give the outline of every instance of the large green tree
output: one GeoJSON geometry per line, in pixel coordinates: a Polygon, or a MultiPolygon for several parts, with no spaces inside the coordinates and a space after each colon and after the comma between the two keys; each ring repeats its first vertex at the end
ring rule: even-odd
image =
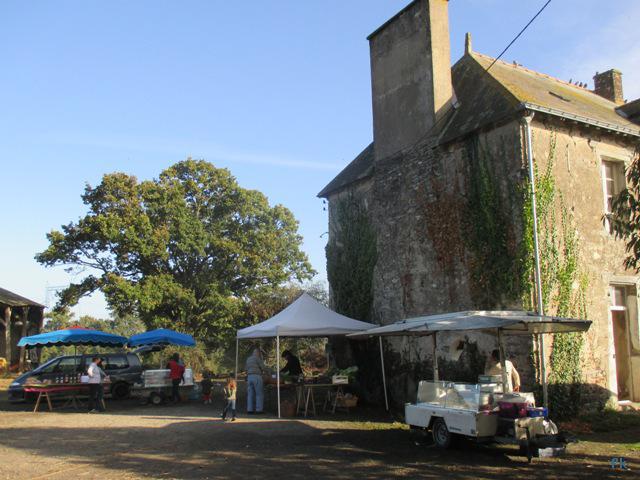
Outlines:
{"type": "Polygon", "coordinates": [[[313,271],[301,248],[302,237],[297,233],[298,224],[290,211],[281,205],[271,206],[261,192],[241,188],[228,170],[217,168],[207,162],[187,159],[161,172],[158,179],[140,182],[135,177],[122,173],[106,174],[97,187],[86,186],[82,199],[89,212],[82,218],[47,234],[50,244],[46,250],[36,255],[36,260],[47,266],[65,265],[71,270],[86,270],[83,279],[60,292],[59,309],[76,304],[80,298],[99,290],[103,292],[110,308],[118,315],[132,314],[140,318],[148,328],[166,327],[184,329],[215,347],[231,335],[235,328],[243,326],[247,303],[265,290],[293,281],[301,281],[312,277],[313,271]]]}
{"type": "Polygon", "coordinates": [[[640,145],[636,147],[635,156],[626,173],[627,183],[626,188],[621,191],[613,201],[612,212],[604,217],[610,222],[612,229],[616,237],[622,239],[626,242],[627,256],[624,262],[625,267],[640,271],[640,145]]]}

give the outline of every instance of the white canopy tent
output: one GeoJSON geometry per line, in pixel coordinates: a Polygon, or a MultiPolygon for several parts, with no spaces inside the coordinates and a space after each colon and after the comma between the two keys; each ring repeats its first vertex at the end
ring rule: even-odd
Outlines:
{"type": "MultiPolygon", "coordinates": [[[[437,332],[458,331],[484,331],[490,333],[497,333],[504,388],[507,384],[503,337],[503,334],[514,335],[579,332],[588,330],[592,322],[587,320],[540,315],[534,312],[520,311],[465,311],[460,312],[418,317],[402,320],[395,323],[348,335],[349,337],[364,338],[377,335],[380,339],[384,336],[426,336],[431,335],[433,340],[433,363],[434,379],[438,381],[437,344],[437,332]]],[[[546,387],[546,377],[543,375],[543,387],[546,387]]],[[[383,374],[383,383],[387,379],[383,374]]],[[[386,384],[383,385],[386,395],[386,384]]]]}
{"type": "Polygon", "coordinates": [[[240,340],[253,339],[276,338],[276,351],[278,415],[280,419],[280,337],[318,337],[341,336],[374,328],[377,325],[352,319],[331,310],[320,303],[307,293],[303,293],[300,297],[276,315],[258,324],[237,331],[236,348],[236,379],[238,372],[238,344],[240,340]]]}

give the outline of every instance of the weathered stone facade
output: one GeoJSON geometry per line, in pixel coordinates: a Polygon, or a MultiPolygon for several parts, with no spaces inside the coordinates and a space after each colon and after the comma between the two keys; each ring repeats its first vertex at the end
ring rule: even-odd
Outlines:
{"type": "MultiPolygon", "coordinates": [[[[532,307],[531,250],[527,243],[528,164],[524,117],[531,117],[532,151],[538,172],[544,171],[553,157],[551,172],[562,209],[557,218],[570,222],[577,238],[580,280],[571,285],[593,324],[586,337],[582,353],[583,383],[593,386],[593,392],[617,394],[610,297],[611,285],[624,285],[629,296],[627,309],[629,348],[629,377],[627,381],[631,399],[640,400],[640,339],[637,310],[637,275],[624,269],[625,245],[614,239],[602,219],[606,202],[603,187],[603,161],[631,163],[640,137],[640,130],[617,116],[615,103],[602,100],[590,91],[522,68],[499,62],[490,76],[485,70],[492,59],[468,51],[452,70],[455,95],[447,106],[435,106],[433,101],[407,107],[405,102],[417,101],[446,76],[428,42],[413,53],[419,60],[396,54],[412,35],[412,24],[420,35],[436,31],[441,35],[448,18],[432,14],[447,3],[443,0],[416,0],[371,36],[374,107],[374,147],[367,150],[319,194],[329,199],[329,242],[342,242],[342,226],[336,222],[336,206],[347,196],[361,200],[376,235],[376,264],[370,279],[373,301],[369,321],[384,324],[415,316],[476,309],[524,309],[532,307]],[[570,114],[558,109],[566,103],[578,113],[570,114]],[[424,116],[417,128],[411,116],[417,114],[424,116]],[[398,48],[393,49],[393,34],[399,32],[398,48]],[[424,75],[415,72],[422,67],[430,70],[424,75]],[[401,94],[408,84],[409,97],[401,94]],[[403,108],[413,113],[403,117],[403,108]],[[385,48],[379,48],[381,34],[385,48]],[[398,79],[399,88],[389,82],[398,79]]],[[[385,339],[388,375],[392,402],[399,405],[415,396],[416,381],[431,377],[431,343],[429,339],[385,339]]],[[[443,334],[437,346],[441,378],[472,382],[483,369],[485,358],[497,343],[491,334],[443,334]]],[[[533,390],[539,374],[533,361],[537,347],[536,339],[519,337],[510,339],[506,351],[521,373],[524,389],[533,390]]],[[[551,293],[547,311],[554,313],[560,307],[551,293]]],[[[546,357],[551,355],[552,345],[547,345],[546,357]]]]}

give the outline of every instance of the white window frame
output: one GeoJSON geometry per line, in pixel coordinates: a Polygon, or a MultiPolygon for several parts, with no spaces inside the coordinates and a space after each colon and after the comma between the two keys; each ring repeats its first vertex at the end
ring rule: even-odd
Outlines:
{"type": "MultiPolygon", "coordinates": [[[[605,215],[610,213],[608,198],[616,195],[624,188],[626,188],[626,164],[624,160],[610,157],[601,157],[601,170],[603,199],[603,209],[605,215]],[[616,193],[609,195],[607,187],[607,179],[606,168],[607,164],[612,164],[616,166],[616,168],[622,167],[622,174],[621,178],[613,173],[614,190],[616,193]],[[623,185],[619,185],[621,181],[623,185]]],[[[611,226],[609,220],[605,218],[604,226],[607,233],[612,234],[611,226]]]]}

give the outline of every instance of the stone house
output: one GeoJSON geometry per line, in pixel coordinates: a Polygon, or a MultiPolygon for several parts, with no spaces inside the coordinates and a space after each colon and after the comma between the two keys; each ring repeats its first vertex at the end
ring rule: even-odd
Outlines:
{"type": "MultiPolygon", "coordinates": [[[[585,316],[594,322],[585,337],[547,341],[545,355],[549,360],[551,381],[586,384],[592,392],[640,402],[640,329],[638,323],[638,274],[624,268],[625,244],[615,239],[603,219],[613,197],[625,183],[625,168],[637,157],[640,146],[640,100],[624,103],[621,73],[615,70],[595,74],[595,90],[474,52],[468,33],[464,55],[451,68],[447,0],[415,0],[369,36],[373,111],[373,141],[317,195],[328,200],[329,224],[327,267],[333,308],[355,317],[383,324],[414,316],[477,309],[534,309],[531,186],[528,170],[528,137],[535,166],[545,312],[570,316],[585,316]]],[[[416,379],[429,378],[430,347],[426,340],[396,339],[386,341],[392,396],[397,405],[414,396],[416,379]]],[[[487,335],[451,335],[440,343],[438,356],[446,379],[471,381],[482,370],[487,353],[495,347],[495,339],[487,335]]],[[[539,378],[539,345],[534,337],[510,341],[506,351],[521,372],[524,388],[531,389],[539,378]]]]}

